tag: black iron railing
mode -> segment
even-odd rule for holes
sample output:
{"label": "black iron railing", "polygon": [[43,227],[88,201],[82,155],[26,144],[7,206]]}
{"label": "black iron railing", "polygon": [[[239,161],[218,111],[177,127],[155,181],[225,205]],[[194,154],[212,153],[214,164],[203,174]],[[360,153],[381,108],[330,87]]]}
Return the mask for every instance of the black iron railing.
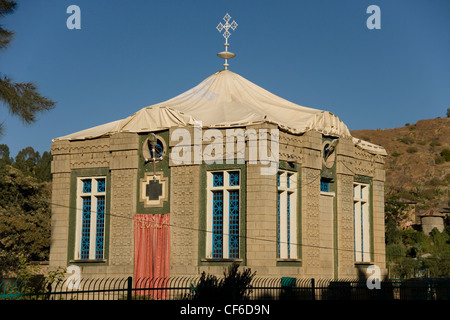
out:
{"label": "black iron railing", "polygon": [[[359,280],[344,279],[340,280],[320,279],[273,278],[261,278],[254,278],[246,290],[245,298],[249,300],[450,300],[450,278],[428,279],[418,279],[381,281],[379,289],[370,289],[365,280]],[[20,299],[41,300],[131,300],[136,299],[173,300],[189,300],[196,299],[197,287],[200,277],[179,277],[134,279],[130,277],[124,278],[101,278],[60,281],[32,288],[23,286],[17,281],[6,281],[0,282],[0,300],[16,300]],[[236,297],[231,290],[229,299]],[[214,291],[211,292],[210,298],[214,299]]]}

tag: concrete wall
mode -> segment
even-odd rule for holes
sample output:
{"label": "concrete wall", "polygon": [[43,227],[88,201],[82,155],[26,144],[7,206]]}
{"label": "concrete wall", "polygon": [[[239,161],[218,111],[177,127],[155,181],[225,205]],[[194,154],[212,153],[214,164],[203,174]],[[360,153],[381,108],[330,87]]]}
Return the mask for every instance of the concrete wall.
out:
{"label": "concrete wall", "polygon": [[439,216],[422,216],[421,219],[422,231],[427,235],[435,228],[437,228],[441,233],[444,229],[444,221],[443,217]]}

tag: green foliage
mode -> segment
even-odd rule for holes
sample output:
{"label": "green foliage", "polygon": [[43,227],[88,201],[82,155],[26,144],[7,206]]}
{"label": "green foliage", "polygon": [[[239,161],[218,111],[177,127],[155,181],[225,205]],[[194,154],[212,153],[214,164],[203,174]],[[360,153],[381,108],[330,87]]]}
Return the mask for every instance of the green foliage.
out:
{"label": "green foliage", "polygon": [[406,246],[401,243],[390,243],[386,245],[386,256],[388,261],[393,261],[397,260],[397,258],[406,256]]}
{"label": "green foliage", "polygon": [[399,237],[389,240],[395,240],[386,245],[386,253],[387,263],[390,268],[391,273],[391,277],[407,278],[420,276],[433,277],[450,277],[450,236],[446,231],[440,232],[435,228],[430,233],[430,235],[426,235],[422,232],[411,229],[402,230],[398,230]]}
{"label": "green foliage", "polygon": [[408,147],[406,151],[409,153],[415,153],[419,150],[415,147]]}
{"label": "green foliage", "polygon": [[385,224],[389,223],[389,220],[393,222],[395,227],[397,227],[399,222],[403,220],[404,219],[406,214],[405,211],[408,207],[407,204],[401,201],[400,200],[398,195],[394,195],[386,197],[385,202]]}
{"label": "green foliage", "polygon": [[438,141],[433,140],[429,145],[432,147],[439,146],[441,146],[441,143]]}
{"label": "green foliage", "polygon": [[[12,40],[14,33],[11,31],[4,29],[0,24],[0,50],[2,50],[6,48],[11,40]],[[11,14],[15,9],[17,5],[14,1],[7,0],[3,0],[1,1],[0,2],[0,18],[8,14]]]}
{"label": "green foliage", "polygon": [[448,149],[443,149],[440,154],[446,162],[450,161],[450,150]]}
{"label": "green foliage", "polygon": [[[427,277],[450,277],[450,218],[446,218],[444,231],[440,232],[435,228],[428,236],[421,231],[412,229],[401,230],[399,227],[400,223],[405,216],[407,205],[400,200],[398,195],[386,197],[385,204],[385,230],[386,252],[386,260],[390,273],[390,278],[401,278],[403,279],[422,276]],[[418,190],[422,197],[426,190]],[[440,183],[448,177],[445,177]]]}
{"label": "green foliage", "polygon": [[15,163],[9,156],[9,148],[5,145],[0,145],[0,202],[0,276],[13,272],[18,273],[25,262],[48,260],[50,241],[50,182],[42,181],[50,176],[49,167],[51,159],[47,156],[42,158],[31,148],[27,148],[18,153]]}
{"label": "green foliage", "polygon": [[[41,293],[50,291],[52,283],[58,282],[64,280],[65,278],[66,269],[62,267],[57,267],[56,269],[52,269],[48,270],[46,275],[42,275],[39,265],[28,262],[24,257],[20,257],[18,263],[16,271],[16,276],[18,285],[18,289],[16,293],[26,294],[27,293]],[[33,297],[36,299],[46,299],[46,295]]]}
{"label": "green foliage", "polygon": [[224,272],[224,276],[221,280],[214,275],[207,274],[203,272],[197,286],[192,294],[186,298],[188,299],[201,300],[247,300],[251,292],[251,288],[250,283],[255,274],[248,268],[242,272],[238,271],[239,265],[240,264],[234,263]]}
{"label": "green foliage", "polygon": [[442,156],[438,155],[436,155],[434,160],[435,162],[435,164],[441,164],[445,162],[444,158]]}
{"label": "green foliage", "polygon": [[51,172],[50,168],[52,159],[51,153],[46,151],[42,154],[42,158],[38,151],[34,151],[33,147],[26,147],[17,153],[13,167],[17,168],[27,175],[32,175],[40,181],[51,181]]}
{"label": "green foliage", "polygon": [[405,144],[412,144],[414,143],[414,139],[413,138],[408,136],[403,136],[405,137],[398,138],[398,142],[399,141]]}

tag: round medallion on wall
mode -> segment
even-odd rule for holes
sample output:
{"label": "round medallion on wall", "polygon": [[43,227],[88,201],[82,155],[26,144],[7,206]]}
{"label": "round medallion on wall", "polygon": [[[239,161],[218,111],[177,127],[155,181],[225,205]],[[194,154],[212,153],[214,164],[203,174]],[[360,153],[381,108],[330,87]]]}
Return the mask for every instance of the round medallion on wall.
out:
{"label": "round medallion on wall", "polygon": [[331,168],[334,164],[336,159],[336,154],[335,149],[337,144],[339,140],[335,139],[336,140],[328,140],[323,142],[322,147],[322,161],[323,165],[327,168]]}
{"label": "round medallion on wall", "polygon": [[[151,160],[155,157],[155,161],[159,161],[163,159],[166,153],[166,149],[167,149],[164,139],[163,139],[159,136],[152,133],[145,139],[145,140],[142,147],[142,156],[147,160]],[[154,149],[154,153],[153,155],[153,151]]]}

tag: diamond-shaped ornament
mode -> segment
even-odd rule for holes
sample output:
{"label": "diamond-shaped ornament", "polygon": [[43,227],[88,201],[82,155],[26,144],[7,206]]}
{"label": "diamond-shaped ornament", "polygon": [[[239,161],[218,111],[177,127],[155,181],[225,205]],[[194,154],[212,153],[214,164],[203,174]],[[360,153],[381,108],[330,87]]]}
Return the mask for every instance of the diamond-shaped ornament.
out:
{"label": "diamond-shaped ornament", "polygon": [[227,29],[223,34],[224,38],[227,39],[231,34]]}

